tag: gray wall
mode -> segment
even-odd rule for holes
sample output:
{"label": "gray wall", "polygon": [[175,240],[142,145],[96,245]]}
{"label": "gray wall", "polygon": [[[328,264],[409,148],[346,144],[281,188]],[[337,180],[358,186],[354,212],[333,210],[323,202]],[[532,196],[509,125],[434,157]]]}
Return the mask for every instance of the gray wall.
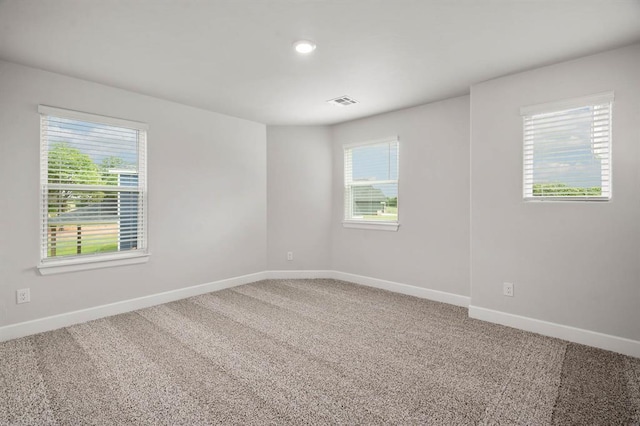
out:
{"label": "gray wall", "polygon": [[[2,185],[2,203],[0,211],[0,326],[260,271],[266,270],[266,129],[264,125],[193,108],[59,75],[0,61],[0,181]],[[149,245],[152,255],[146,264],[45,276],[40,276],[36,269],[39,257],[39,126],[38,103],[149,123],[148,142],[149,174]],[[15,305],[15,289],[31,287],[31,304]]]}
{"label": "gray wall", "polygon": [[[268,234],[268,248],[267,253],[268,269],[273,270],[323,270],[330,269],[330,245],[332,161],[332,147],[329,127],[276,127],[267,127],[267,182],[268,206],[267,210]],[[288,251],[294,251],[294,261],[287,261],[286,256]]]}
{"label": "gray wall", "polygon": [[[640,44],[473,85],[470,95],[328,127],[271,127],[0,61],[0,177],[3,193],[0,202],[0,326],[270,269],[332,269],[471,297],[474,306],[640,340],[640,196]],[[141,121],[149,123],[149,243],[152,256],[146,264],[40,277],[35,267],[39,256],[39,136],[38,103]],[[613,199],[605,203],[526,203],[522,201],[522,124],[519,107],[586,95],[615,90],[613,142]],[[400,230],[391,232],[343,228],[343,144],[377,139],[392,135],[400,137]],[[15,289],[31,287],[32,303],[15,305]],[[502,297],[502,282],[515,282],[515,298]],[[287,250],[296,253],[293,263],[286,260]]]}
{"label": "gray wall", "polygon": [[[474,85],[471,92],[471,197],[472,305],[609,334],[640,340],[640,137],[640,44],[630,47],[505,77]],[[523,106],[588,95],[610,90],[616,91],[613,112],[613,155],[612,200],[608,202],[522,202],[522,122],[518,109]],[[502,297],[502,284],[505,280],[515,283],[515,298]]]}
{"label": "gray wall", "polygon": [[[333,164],[332,265],[335,270],[468,296],[469,290],[469,97],[465,96],[333,126]],[[400,229],[395,232],[343,228],[343,144],[379,139],[397,134],[400,141],[399,200]]]}

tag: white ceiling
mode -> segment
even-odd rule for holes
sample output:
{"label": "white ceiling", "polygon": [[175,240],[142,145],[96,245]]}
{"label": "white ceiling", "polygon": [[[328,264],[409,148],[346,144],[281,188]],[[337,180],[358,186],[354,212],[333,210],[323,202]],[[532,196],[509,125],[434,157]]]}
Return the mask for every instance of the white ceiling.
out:
{"label": "white ceiling", "polygon": [[[0,58],[11,61],[259,122],[292,125],[330,124],[468,93],[471,83],[640,41],[640,0],[199,0],[0,0]],[[294,53],[291,43],[302,38],[314,40],[319,48],[309,57]],[[324,101],[347,94],[362,103],[344,108],[329,105]]]}

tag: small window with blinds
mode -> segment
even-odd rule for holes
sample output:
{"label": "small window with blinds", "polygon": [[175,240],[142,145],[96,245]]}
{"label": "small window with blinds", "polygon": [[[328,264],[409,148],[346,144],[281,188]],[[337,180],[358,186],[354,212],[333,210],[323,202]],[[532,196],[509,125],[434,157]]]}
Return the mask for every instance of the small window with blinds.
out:
{"label": "small window with blinds", "polygon": [[399,143],[396,137],[383,140],[355,145],[344,146],[344,187],[345,201],[344,222],[347,227],[360,224],[366,226],[352,226],[367,228],[397,230],[398,226],[398,183],[399,161]]}
{"label": "small window with blinds", "polygon": [[524,200],[553,200],[588,201],[609,200],[611,196],[611,132],[613,93],[605,93],[582,98],[548,104],[521,108],[524,126]]}
{"label": "small window with blinds", "polygon": [[45,106],[40,106],[41,130],[41,271],[60,265],[77,264],[146,256],[146,228],[146,124]]}

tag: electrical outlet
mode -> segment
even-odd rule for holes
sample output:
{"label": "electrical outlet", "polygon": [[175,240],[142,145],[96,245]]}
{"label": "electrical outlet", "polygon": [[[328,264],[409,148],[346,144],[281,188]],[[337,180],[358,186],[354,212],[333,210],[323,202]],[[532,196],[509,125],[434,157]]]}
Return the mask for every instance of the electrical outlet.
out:
{"label": "electrical outlet", "polygon": [[506,282],[504,283],[503,284],[503,292],[504,296],[513,297],[514,295],[514,287],[513,283],[510,283]]}
{"label": "electrical outlet", "polygon": [[287,253],[287,260],[289,261],[293,261],[293,253],[294,252],[290,251],[288,252]]}
{"label": "electrical outlet", "polygon": [[18,289],[16,292],[16,300],[17,304],[27,303],[30,302],[30,290],[29,288],[25,288],[23,289]]}

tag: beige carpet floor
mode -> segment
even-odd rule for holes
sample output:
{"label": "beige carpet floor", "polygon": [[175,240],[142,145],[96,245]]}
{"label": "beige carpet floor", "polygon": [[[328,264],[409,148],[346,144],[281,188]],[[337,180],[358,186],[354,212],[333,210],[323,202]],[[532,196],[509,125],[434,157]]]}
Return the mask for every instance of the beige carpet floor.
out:
{"label": "beige carpet floor", "polygon": [[0,425],[152,424],[157,425],[244,424],[431,424],[435,425],[526,424],[628,425],[640,423],[640,360],[468,318],[466,309],[334,280],[269,280],[225,290],[24,338],[0,343]]}

